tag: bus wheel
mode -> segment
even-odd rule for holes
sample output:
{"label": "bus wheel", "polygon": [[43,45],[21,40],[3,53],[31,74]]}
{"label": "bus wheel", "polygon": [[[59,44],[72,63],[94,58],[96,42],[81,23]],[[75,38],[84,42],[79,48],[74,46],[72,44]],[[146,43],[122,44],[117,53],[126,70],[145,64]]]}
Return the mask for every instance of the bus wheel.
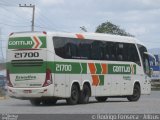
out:
{"label": "bus wheel", "polygon": [[66,99],[67,103],[67,104],[72,105],[74,105],[78,103],[79,95],[79,90],[77,85],[75,84],[73,84],[71,90],[71,97]]}
{"label": "bus wheel", "polygon": [[39,106],[41,102],[41,100],[39,99],[32,99],[31,98],[30,103],[35,106]]}
{"label": "bus wheel", "polygon": [[43,105],[52,105],[56,104],[57,100],[58,99],[45,99],[47,100],[42,100]]}
{"label": "bus wheel", "polygon": [[87,104],[89,101],[89,97],[91,96],[91,92],[90,87],[86,84],[84,84],[83,89],[80,93],[79,99],[78,103],[83,104]]}
{"label": "bus wheel", "polygon": [[106,101],[108,97],[95,97],[95,99],[99,102],[105,102]]}
{"label": "bus wheel", "polygon": [[140,87],[137,83],[136,85],[135,83],[133,91],[133,95],[132,96],[128,96],[127,99],[130,101],[138,101],[140,97],[141,93],[140,91]]}

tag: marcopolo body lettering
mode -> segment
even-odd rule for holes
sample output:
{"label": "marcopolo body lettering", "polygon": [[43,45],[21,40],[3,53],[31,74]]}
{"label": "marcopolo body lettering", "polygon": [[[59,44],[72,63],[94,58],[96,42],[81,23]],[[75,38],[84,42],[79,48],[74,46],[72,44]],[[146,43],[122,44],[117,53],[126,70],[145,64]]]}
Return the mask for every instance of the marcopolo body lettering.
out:
{"label": "marcopolo body lettering", "polygon": [[128,66],[113,66],[113,72],[120,73],[118,72],[123,73],[130,73],[131,71],[130,67]]}
{"label": "marcopolo body lettering", "polygon": [[9,45],[33,45],[33,41],[9,41]]}

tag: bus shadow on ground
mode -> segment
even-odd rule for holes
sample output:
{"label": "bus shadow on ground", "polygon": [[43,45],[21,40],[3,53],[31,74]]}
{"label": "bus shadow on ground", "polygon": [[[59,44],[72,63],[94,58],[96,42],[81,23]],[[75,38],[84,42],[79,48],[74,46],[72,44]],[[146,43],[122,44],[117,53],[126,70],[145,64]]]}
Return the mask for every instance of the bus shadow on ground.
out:
{"label": "bus shadow on ground", "polygon": [[110,100],[108,101],[102,102],[94,101],[90,101],[90,102],[86,104],[82,104],[70,105],[65,102],[66,101],[62,102],[58,102],[55,104],[41,104],[38,106],[56,106],[54,107],[59,106],[72,106],[85,105],[98,104],[100,104],[109,103],[107,104],[112,103],[121,103],[130,102],[126,100],[127,101],[121,100]]}

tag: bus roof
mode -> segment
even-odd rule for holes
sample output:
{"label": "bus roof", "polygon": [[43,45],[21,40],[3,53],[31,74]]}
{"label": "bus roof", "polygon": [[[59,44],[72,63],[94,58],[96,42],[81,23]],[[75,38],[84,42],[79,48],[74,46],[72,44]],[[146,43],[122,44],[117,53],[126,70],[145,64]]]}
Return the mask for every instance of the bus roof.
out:
{"label": "bus roof", "polygon": [[32,35],[30,36],[34,35],[43,35],[41,34],[49,36],[64,37],[76,38],[80,37],[80,39],[89,39],[108,41],[120,42],[129,43],[140,44],[144,46],[144,44],[137,39],[133,37],[125,36],[116,35],[100,33],[87,33],[89,32],[83,33],[75,33],[59,32],[15,32],[17,33],[12,33],[11,32],[10,37],[28,36],[29,34],[29,36]]}

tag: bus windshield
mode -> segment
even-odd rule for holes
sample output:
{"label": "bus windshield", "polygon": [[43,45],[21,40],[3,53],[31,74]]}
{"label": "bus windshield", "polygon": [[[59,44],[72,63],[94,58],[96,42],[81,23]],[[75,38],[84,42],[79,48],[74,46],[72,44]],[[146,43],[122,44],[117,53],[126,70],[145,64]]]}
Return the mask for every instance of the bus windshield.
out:
{"label": "bus windshield", "polygon": [[150,76],[150,70],[149,57],[147,54],[145,54],[147,51],[146,47],[142,46],[143,45],[138,45],[138,46],[142,60],[143,67],[145,74],[148,74],[146,75]]}

